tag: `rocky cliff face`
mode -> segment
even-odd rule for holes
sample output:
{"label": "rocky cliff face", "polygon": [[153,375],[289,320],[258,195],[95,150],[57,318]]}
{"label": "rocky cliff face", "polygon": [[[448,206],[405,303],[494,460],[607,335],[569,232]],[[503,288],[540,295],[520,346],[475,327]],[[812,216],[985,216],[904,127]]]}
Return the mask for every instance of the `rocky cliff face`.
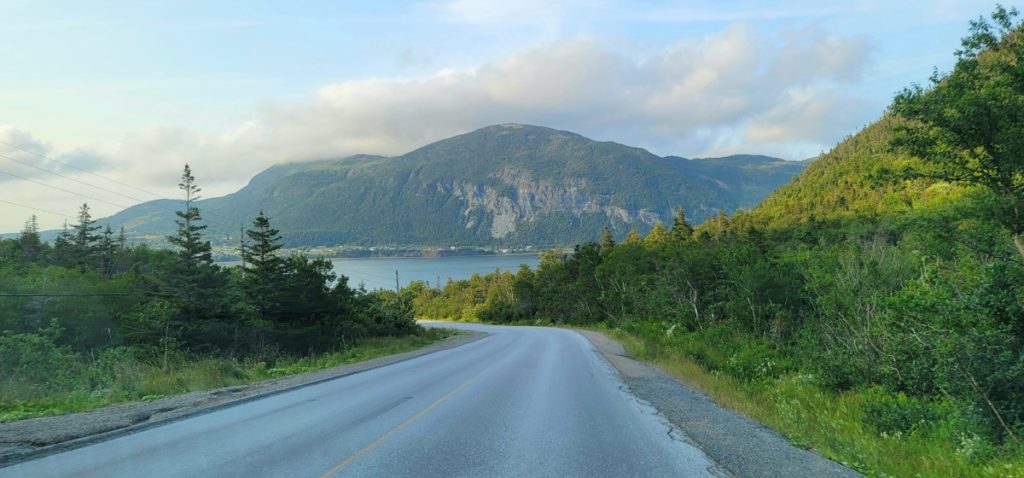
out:
{"label": "rocky cliff face", "polygon": [[557,184],[552,181],[533,181],[529,172],[514,168],[504,168],[492,177],[501,183],[499,187],[456,181],[437,184],[437,192],[465,202],[466,208],[462,215],[466,218],[464,227],[470,229],[477,226],[476,219],[481,211],[491,219],[490,237],[494,239],[504,239],[516,231],[519,224],[534,221],[542,215],[557,213],[568,213],[578,216],[586,214],[602,214],[610,220],[616,220],[626,223],[635,223],[642,229],[672,215],[672,211],[657,212],[644,208],[630,210],[614,205],[609,197],[586,192],[587,180],[581,177],[569,177]]}

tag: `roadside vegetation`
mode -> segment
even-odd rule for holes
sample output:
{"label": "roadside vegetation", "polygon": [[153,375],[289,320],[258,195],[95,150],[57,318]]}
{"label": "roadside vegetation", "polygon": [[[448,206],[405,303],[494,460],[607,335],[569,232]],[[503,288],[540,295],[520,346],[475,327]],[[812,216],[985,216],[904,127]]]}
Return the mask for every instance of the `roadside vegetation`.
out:
{"label": "roadside vegetation", "polygon": [[571,325],[603,329],[624,342],[638,357],[656,362],[729,406],[782,432],[799,445],[809,447],[872,476],[1024,476],[1024,219],[1024,30],[1016,20],[1017,12],[999,7],[991,19],[974,21],[952,72],[935,76],[927,88],[912,87],[899,95],[883,118],[812,163],[805,172],[753,210],[715,217],[694,230],[681,209],[673,226],[658,225],[645,237],[631,230],[620,243],[609,230],[600,241],[578,245],[572,254],[546,253],[537,269],[477,276],[435,289],[421,283],[408,286],[417,316],[463,321]]}
{"label": "roadside vegetation", "polygon": [[178,212],[178,233],[168,238],[174,250],[156,250],[128,244],[123,234],[98,227],[84,204],[75,223],[50,244],[42,241],[33,216],[18,239],[0,240],[0,421],[89,409],[104,405],[249,382],[362,360],[421,346],[441,338],[444,332],[428,332],[414,322],[410,297],[387,291],[368,292],[350,287],[345,277],[335,277],[329,260],[279,256],[280,236],[261,212],[247,232],[244,267],[220,267],[213,263],[200,212],[194,205],[200,191],[187,165],[180,186],[185,198],[185,209]]}

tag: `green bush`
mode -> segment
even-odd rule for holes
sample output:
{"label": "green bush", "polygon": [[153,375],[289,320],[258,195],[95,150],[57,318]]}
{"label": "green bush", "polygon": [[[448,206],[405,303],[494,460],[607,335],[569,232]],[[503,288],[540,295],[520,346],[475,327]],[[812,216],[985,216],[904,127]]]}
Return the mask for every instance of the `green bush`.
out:
{"label": "green bush", "polygon": [[889,434],[923,432],[939,418],[935,410],[926,402],[919,398],[907,395],[901,392],[894,394],[886,391],[880,387],[872,387],[865,395],[863,406],[865,423],[871,426],[880,433]]}
{"label": "green bush", "polygon": [[29,400],[36,399],[56,390],[71,390],[86,386],[84,368],[70,348],[56,345],[51,334],[8,334],[0,335],[0,400],[6,401]]}

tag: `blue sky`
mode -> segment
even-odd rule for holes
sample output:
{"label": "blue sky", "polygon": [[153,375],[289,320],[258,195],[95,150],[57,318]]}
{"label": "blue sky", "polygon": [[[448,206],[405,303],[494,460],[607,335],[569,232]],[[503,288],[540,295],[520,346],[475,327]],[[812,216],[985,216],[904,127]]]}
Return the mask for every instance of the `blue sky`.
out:
{"label": "blue sky", "polygon": [[[54,2],[7,0],[0,4],[0,58],[0,139],[152,192],[153,197],[171,195],[180,167],[189,160],[210,196],[233,191],[258,171],[276,162],[367,153],[398,154],[431,141],[495,123],[534,123],[686,157],[755,152],[799,160],[816,154],[877,118],[899,88],[926,80],[934,67],[947,71],[969,20],[992,11],[995,3],[974,1],[856,1],[830,5],[820,1],[742,2],[578,1],[294,2],[124,1]],[[1,175],[0,199],[70,215],[86,199]],[[0,159],[0,170],[129,206],[133,201]],[[98,178],[0,145],[0,153],[112,189]],[[32,211],[0,202],[0,231],[16,230]],[[44,226],[54,227],[64,220],[59,214],[38,213]],[[92,201],[98,215],[114,212],[118,206]]]}

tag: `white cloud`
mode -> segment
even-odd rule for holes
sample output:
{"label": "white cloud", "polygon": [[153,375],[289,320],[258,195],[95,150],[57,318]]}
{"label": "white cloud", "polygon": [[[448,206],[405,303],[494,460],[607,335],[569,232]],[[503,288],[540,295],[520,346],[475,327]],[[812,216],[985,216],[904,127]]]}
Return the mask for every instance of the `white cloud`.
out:
{"label": "white cloud", "polygon": [[[842,86],[859,81],[870,61],[871,47],[861,38],[832,36],[814,27],[770,35],[739,24],[701,38],[684,40],[655,51],[622,50],[592,35],[536,46],[471,69],[441,70],[420,78],[374,78],[346,81],[324,86],[302,101],[267,103],[254,118],[228,131],[216,134],[179,127],[152,128],[129,133],[115,150],[92,152],[88,158],[120,177],[163,194],[172,194],[183,163],[190,162],[208,196],[230,192],[264,167],[282,161],[344,156],[357,153],[400,154],[427,143],[490,124],[514,122],[538,124],[648,148],[659,154],[702,155],[710,153],[749,152],[803,157],[789,147],[791,142],[805,149],[826,148],[858,125],[860,101],[845,94]],[[29,148],[60,155],[19,131]],[[0,223],[0,230],[11,230],[21,223],[21,219]],[[79,198],[65,199],[65,203],[80,203]],[[58,209],[56,202],[42,202]]]}

